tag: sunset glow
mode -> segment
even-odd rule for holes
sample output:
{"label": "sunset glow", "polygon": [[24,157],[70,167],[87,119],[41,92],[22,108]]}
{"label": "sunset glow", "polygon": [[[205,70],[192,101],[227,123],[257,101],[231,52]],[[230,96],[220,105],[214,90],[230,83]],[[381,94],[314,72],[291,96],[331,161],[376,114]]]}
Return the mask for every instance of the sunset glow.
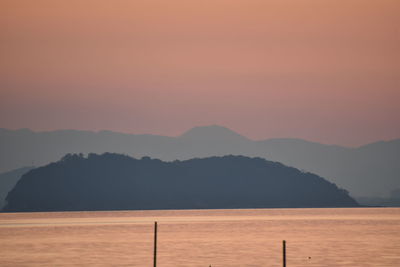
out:
{"label": "sunset glow", "polygon": [[133,133],[147,133],[176,136],[195,126],[216,124],[225,126],[253,139],[264,139],[274,137],[295,137],[325,143],[355,146],[375,141],[392,139],[400,137],[400,0],[347,1],[279,0],[273,1],[167,1],[161,0],[147,1],[29,1],[1,0],[0,7],[0,128],[29,128],[37,130],[72,129],[109,130]]}

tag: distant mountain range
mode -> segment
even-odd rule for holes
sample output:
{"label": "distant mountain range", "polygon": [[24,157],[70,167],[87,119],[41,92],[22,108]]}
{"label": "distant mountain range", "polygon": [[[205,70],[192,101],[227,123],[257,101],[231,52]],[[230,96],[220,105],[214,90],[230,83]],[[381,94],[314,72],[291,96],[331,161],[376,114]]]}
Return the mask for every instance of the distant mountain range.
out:
{"label": "distant mountain range", "polygon": [[358,207],[357,202],[344,190],[316,175],[302,172],[297,169],[263,159],[238,156],[215,157],[182,161],[165,162],[145,157],[139,160],[123,155],[107,153],[102,155],[91,154],[87,157],[69,154],[58,162],[34,169],[24,174],[7,196],[7,204],[3,210],[9,212],[32,211],[58,211],[172,209],[281,208],[329,207]]}
{"label": "distant mountain range", "polygon": [[152,135],[141,135],[125,134],[107,131],[93,132],[88,131],[66,130],[47,132],[34,132],[28,129],[16,130],[0,129],[0,171],[7,171],[29,165],[40,166],[59,159],[67,153],[102,153],[109,152],[125,154],[138,158],[146,156],[168,161],[189,159],[197,157],[204,157],[230,155],[241,155],[253,157],[260,157],[317,174],[348,190],[352,196],[361,197],[382,197],[389,196],[392,190],[400,188],[400,139],[384,142],[378,142],[356,148],[351,148],[315,143],[297,139],[271,139],[260,141],[253,141],[226,128],[219,126],[194,127],[179,137],[171,137]]}

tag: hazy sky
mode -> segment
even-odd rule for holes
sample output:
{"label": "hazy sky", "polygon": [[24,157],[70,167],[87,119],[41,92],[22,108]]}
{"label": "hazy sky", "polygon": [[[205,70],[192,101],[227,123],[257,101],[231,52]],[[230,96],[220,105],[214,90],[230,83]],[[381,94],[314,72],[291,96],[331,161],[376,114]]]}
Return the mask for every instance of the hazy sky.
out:
{"label": "hazy sky", "polygon": [[0,128],[29,128],[38,130],[69,129],[111,130],[134,133],[177,135],[194,126],[216,124],[225,126],[254,139],[263,139],[273,137],[296,137],[320,142],[355,146],[378,140],[400,138],[400,1],[374,0],[259,0],[227,1],[149,0],[39,1],[0,0]]}

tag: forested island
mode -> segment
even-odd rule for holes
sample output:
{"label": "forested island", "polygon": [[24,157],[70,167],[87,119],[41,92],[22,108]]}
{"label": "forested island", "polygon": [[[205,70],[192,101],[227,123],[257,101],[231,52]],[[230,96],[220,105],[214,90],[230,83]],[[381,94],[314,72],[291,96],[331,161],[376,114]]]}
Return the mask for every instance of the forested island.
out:
{"label": "forested island", "polygon": [[106,153],[101,155],[91,153],[86,157],[81,154],[68,154],[59,161],[34,169],[23,175],[16,185],[8,194],[4,211],[14,212],[27,211],[72,211],[95,210],[134,210],[157,209],[217,209],[240,208],[295,208],[318,207],[355,207],[359,204],[350,197],[347,191],[316,175],[260,158],[252,158],[241,156],[227,156],[167,162],[147,157],[137,159],[121,154]]}

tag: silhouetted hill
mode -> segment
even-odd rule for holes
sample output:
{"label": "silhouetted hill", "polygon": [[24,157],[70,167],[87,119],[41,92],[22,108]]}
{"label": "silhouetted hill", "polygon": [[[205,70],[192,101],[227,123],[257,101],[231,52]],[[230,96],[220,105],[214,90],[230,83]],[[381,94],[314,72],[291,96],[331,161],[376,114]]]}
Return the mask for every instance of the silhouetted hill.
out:
{"label": "silhouetted hill", "polygon": [[139,160],[123,155],[106,153],[102,155],[90,154],[87,158],[77,155],[67,155],[60,161],[32,170],[23,176],[7,197],[6,211],[53,211],[76,210],[175,209],[252,208],[291,207],[349,207],[358,205],[344,190],[316,175],[302,172],[294,168],[259,158],[251,158],[240,156],[215,157],[182,161],[166,162],[146,157]]}
{"label": "silhouetted hill", "polygon": [[0,210],[4,207],[5,203],[5,199],[8,193],[15,185],[22,175],[26,173],[30,170],[34,168],[32,167],[24,167],[15,170],[3,173],[0,174]]}
{"label": "silhouetted hill", "polygon": [[348,148],[339,146],[325,145],[297,139],[271,139],[260,141],[253,141],[226,128],[218,126],[194,127],[180,137],[171,137],[152,135],[138,135],[124,134],[107,131],[94,132],[69,130],[46,132],[35,132],[25,129],[15,131],[0,129],[0,171],[5,171],[28,165],[43,165],[58,159],[67,153],[102,153],[109,152],[125,154],[135,157],[149,156],[163,160],[172,161],[176,159],[183,160],[198,157],[204,157],[230,155],[241,155],[253,157],[259,157],[278,162],[317,174],[350,191],[352,196],[387,197],[393,189],[400,188],[400,139],[386,142],[379,142],[356,148]]}

